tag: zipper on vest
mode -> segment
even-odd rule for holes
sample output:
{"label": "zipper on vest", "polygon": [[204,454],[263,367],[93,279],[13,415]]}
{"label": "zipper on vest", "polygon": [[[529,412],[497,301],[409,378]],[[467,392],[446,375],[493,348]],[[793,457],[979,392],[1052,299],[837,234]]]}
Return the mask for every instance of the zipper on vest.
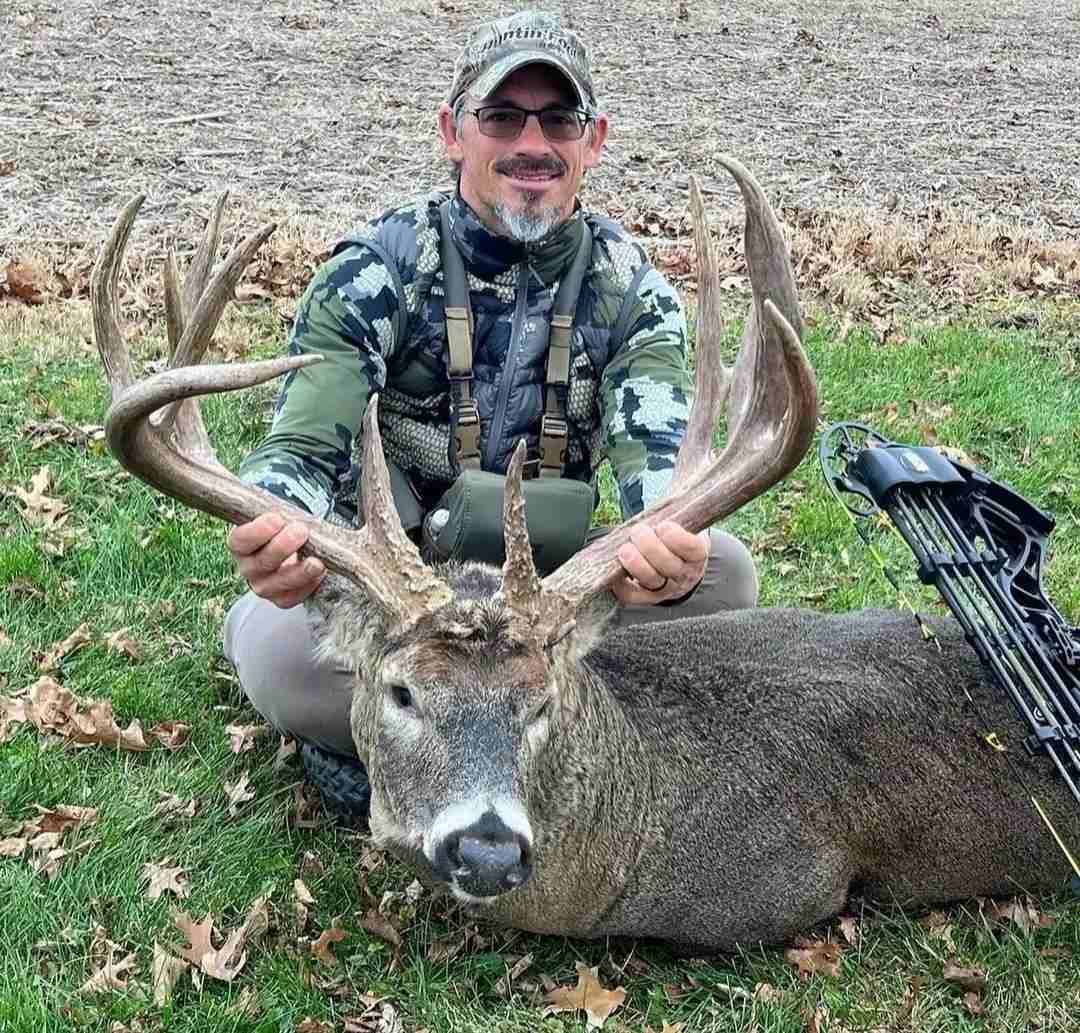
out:
{"label": "zipper on vest", "polygon": [[511,329],[511,337],[502,373],[497,399],[482,466],[485,471],[494,472],[499,443],[503,433],[509,394],[515,379],[517,356],[520,349],[520,338],[523,332],[527,303],[527,291],[529,279],[529,268],[527,260],[519,264],[517,295]]}

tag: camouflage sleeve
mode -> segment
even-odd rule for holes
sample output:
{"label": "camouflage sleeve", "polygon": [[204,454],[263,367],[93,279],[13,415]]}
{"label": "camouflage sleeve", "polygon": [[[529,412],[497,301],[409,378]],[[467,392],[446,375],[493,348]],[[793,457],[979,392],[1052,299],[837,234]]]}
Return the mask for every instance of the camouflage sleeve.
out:
{"label": "camouflage sleeve", "polygon": [[300,302],[288,343],[290,355],[321,353],[325,361],[288,374],[281,390],[270,434],[240,467],[241,479],[257,485],[321,518],[331,511],[336,483],[349,469],[353,445],[371,391],[385,386],[386,362],[394,346],[393,324],[398,302],[391,274],[381,259],[363,245],[351,245],[321,266]]}
{"label": "camouflage sleeve", "polygon": [[693,387],[686,363],[687,335],[684,312],[678,294],[656,269],[650,267],[639,282],[637,307],[626,339],[603,371],[598,392],[607,453],[619,485],[623,518],[636,514],[664,495],[670,486],[677,454],[686,428]]}

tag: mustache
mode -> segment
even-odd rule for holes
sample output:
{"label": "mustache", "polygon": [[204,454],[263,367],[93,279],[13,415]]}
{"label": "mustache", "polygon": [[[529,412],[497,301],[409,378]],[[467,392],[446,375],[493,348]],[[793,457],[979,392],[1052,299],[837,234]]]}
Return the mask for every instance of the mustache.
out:
{"label": "mustache", "polygon": [[548,158],[538,160],[517,158],[500,161],[494,166],[497,172],[507,175],[531,175],[542,174],[563,175],[567,170],[566,163],[553,156]]}

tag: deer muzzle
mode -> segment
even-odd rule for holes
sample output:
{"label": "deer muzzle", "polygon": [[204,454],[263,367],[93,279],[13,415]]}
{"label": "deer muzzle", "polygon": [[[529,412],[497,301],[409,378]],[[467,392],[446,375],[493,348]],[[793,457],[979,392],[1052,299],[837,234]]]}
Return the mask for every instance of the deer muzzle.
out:
{"label": "deer muzzle", "polygon": [[495,810],[488,809],[467,826],[449,830],[433,843],[432,867],[436,877],[449,884],[458,898],[473,901],[492,898],[521,886],[531,876],[532,868],[530,837],[510,827]]}

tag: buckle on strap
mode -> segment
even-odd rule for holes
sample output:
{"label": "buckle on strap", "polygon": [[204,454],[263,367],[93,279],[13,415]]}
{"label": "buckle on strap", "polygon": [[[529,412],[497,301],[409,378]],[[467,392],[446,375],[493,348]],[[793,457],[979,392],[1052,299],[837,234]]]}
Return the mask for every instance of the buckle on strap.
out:
{"label": "buckle on strap", "polygon": [[568,435],[568,427],[566,419],[559,415],[544,412],[541,421],[540,448],[540,476],[553,477],[561,477],[566,455],[566,446]]}
{"label": "buckle on strap", "polygon": [[454,432],[456,437],[457,457],[460,464],[467,466],[478,466],[480,461],[479,443],[480,437],[480,422],[477,402],[472,398],[461,398],[455,408]]}

